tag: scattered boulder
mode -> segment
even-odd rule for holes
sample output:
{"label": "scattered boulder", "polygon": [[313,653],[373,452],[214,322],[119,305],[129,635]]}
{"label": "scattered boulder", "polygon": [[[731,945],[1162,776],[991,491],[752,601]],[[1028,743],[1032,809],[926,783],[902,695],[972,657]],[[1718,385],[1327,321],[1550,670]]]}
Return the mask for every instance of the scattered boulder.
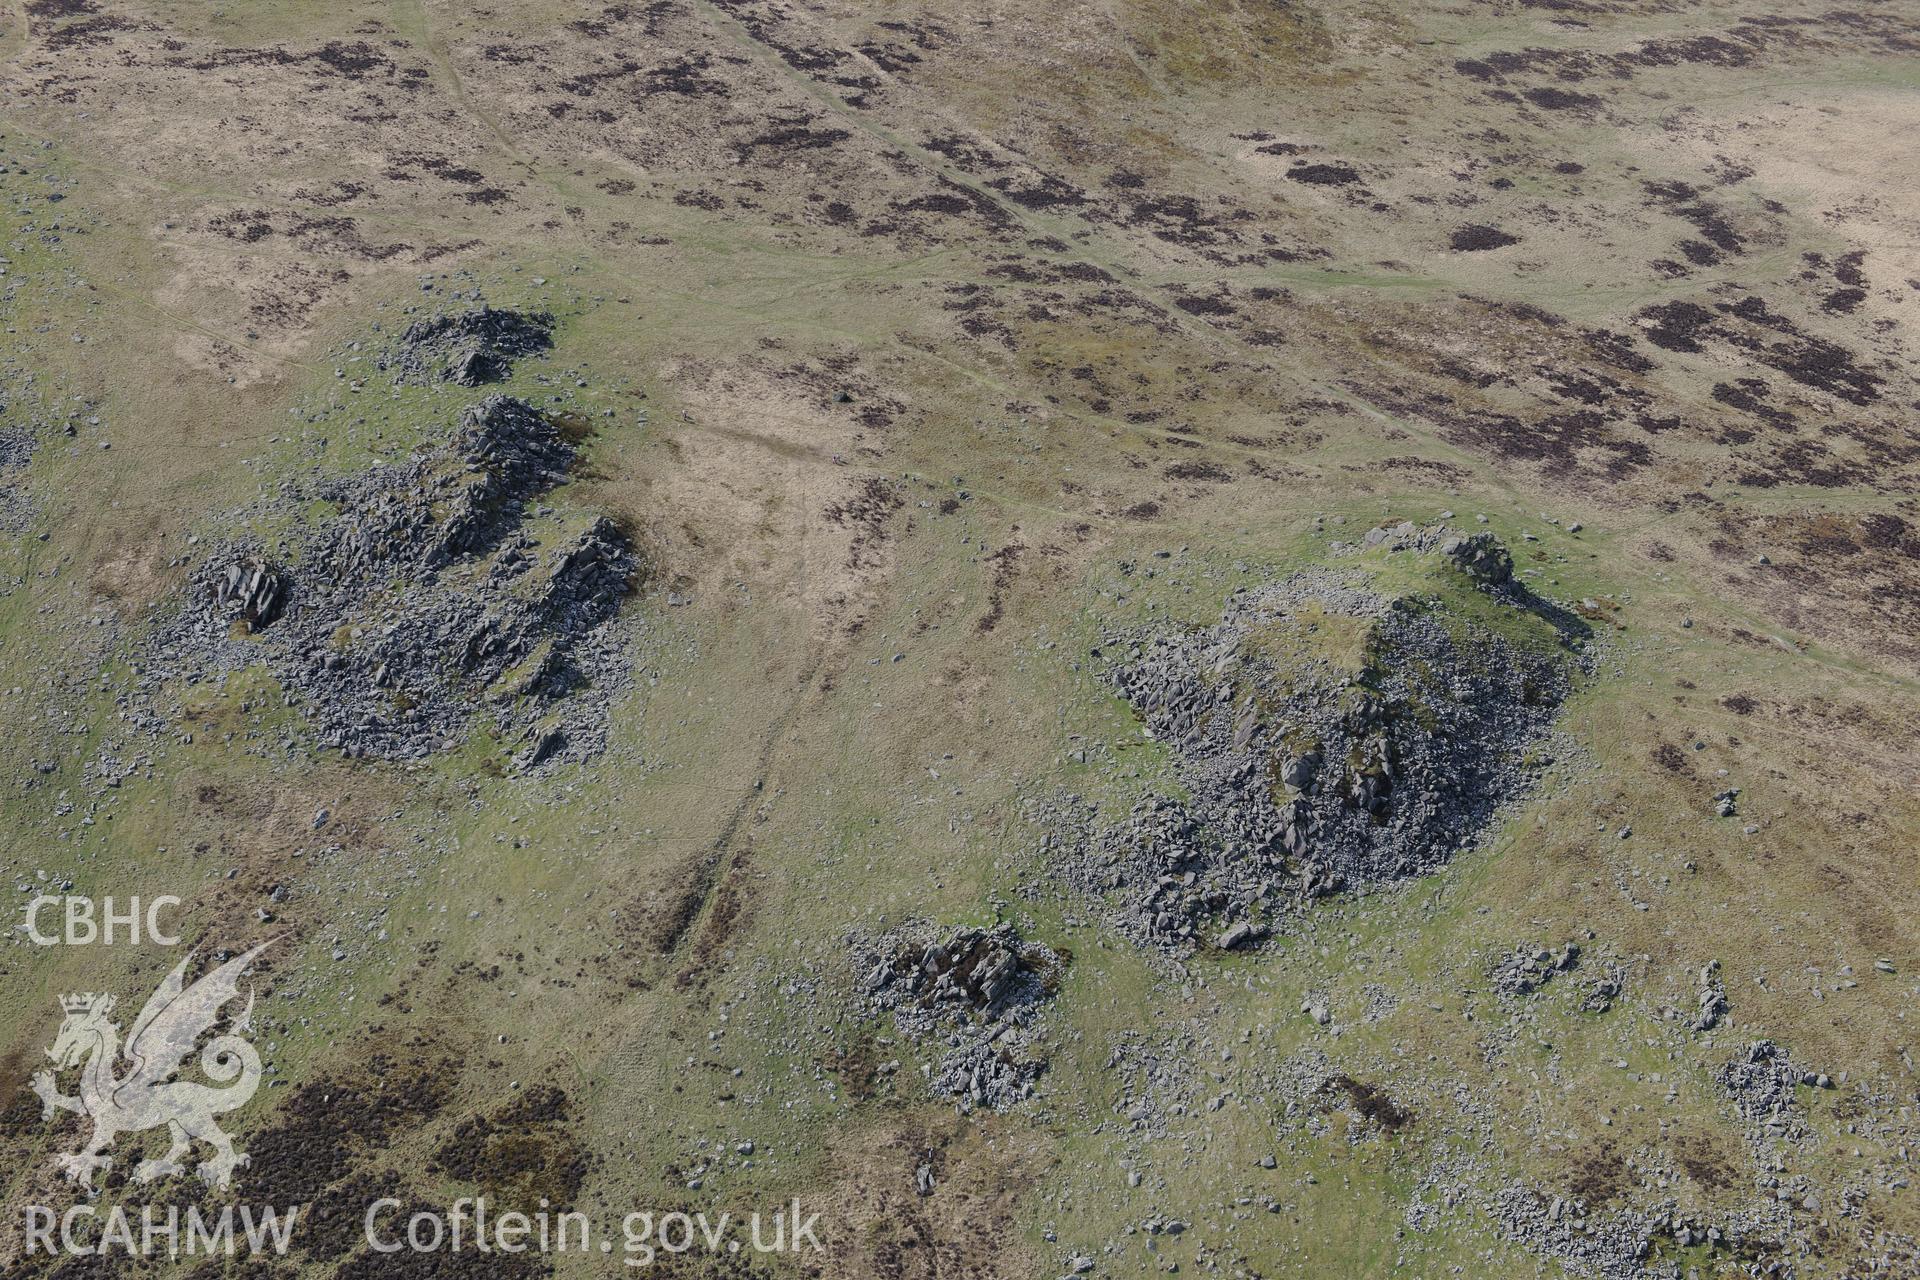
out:
{"label": "scattered boulder", "polygon": [[1229,951],[1257,941],[1264,936],[1266,930],[1245,920],[1240,920],[1228,927],[1219,937],[1217,944],[1220,950]]}

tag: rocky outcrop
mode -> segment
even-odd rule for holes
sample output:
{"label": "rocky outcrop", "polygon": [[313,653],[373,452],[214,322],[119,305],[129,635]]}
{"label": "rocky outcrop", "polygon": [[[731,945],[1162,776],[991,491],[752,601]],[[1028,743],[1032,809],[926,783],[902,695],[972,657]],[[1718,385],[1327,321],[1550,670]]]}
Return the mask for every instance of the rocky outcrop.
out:
{"label": "rocky outcrop", "polygon": [[1707,1032],[1715,1028],[1728,1009],[1725,987],[1719,976],[1719,965],[1717,961],[1711,961],[1701,970],[1697,1009],[1691,1025],[1695,1032]]}
{"label": "rocky outcrop", "polygon": [[1489,586],[1504,586],[1511,582],[1513,574],[1513,562],[1511,554],[1491,532],[1482,532],[1469,535],[1451,535],[1440,543],[1439,551],[1476,582]]}
{"label": "rocky outcrop", "polygon": [[265,662],[310,718],[320,742],[349,756],[414,761],[461,741],[476,715],[486,715],[523,768],[593,753],[604,744],[606,703],[626,665],[608,630],[638,570],[629,538],[606,516],[564,519],[536,501],[564,482],[576,451],[543,415],[520,400],[495,395],[467,409],[449,441],[406,460],[317,485],[309,496],[333,506],[338,514],[296,532],[271,562],[258,546],[223,547],[194,570],[183,608],[156,636],[151,681]]}
{"label": "rocky outcrop", "polygon": [[485,306],[468,311],[434,316],[411,324],[388,354],[382,367],[393,369],[397,383],[425,383],[447,381],[470,387],[500,380],[509,374],[514,359],[550,350],[553,317],[545,313],[523,313]]}
{"label": "rocky outcrop", "polygon": [[235,620],[254,630],[262,629],[279,617],[286,599],[286,580],[281,572],[269,566],[258,557],[249,556],[229,563],[213,580],[211,588],[213,608],[235,616]]}
{"label": "rocky outcrop", "polygon": [[910,925],[890,933],[866,950],[864,992],[872,1009],[891,1013],[899,1030],[913,1041],[945,1043],[929,1077],[934,1093],[955,1098],[965,1111],[977,1106],[1001,1111],[1029,1097],[1046,1062],[1039,1052],[1037,1019],[1041,1005],[1052,995],[1064,966],[1063,957],[1041,944],[1023,941],[1012,926],[1003,924],[990,929],[959,927],[940,935],[925,925]]}
{"label": "rocky outcrop", "polygon": [[[1307,899],[1431,871],[1472,840],[1500,808],[1528,792],[1537,762],[1529,757],[1547,733],[1581,659],[1552,642],[1553,628],[1539,620],[1546,647],[1522,645],[1447,609],[1438,598],[1388,598],[1328,574],[1313,573],[1233,595],[1216,626],[1191,630],[1160,629],[1111,637],[1093,654],[1149,735],[1168,746],[1185,795],[1149,795],[1122,823],[1103,824],[1056,813],[1042,815],[1066,841],[1068,877],[1111,903],[1123,931],[1157,945],[1183,949],[1201,942],[1206,921],[1218,922],[1217,946],[1244,947],[1257,936],[1254,925]],[[1496,593],[1513,610],[1526,608],[1518,599]]]}

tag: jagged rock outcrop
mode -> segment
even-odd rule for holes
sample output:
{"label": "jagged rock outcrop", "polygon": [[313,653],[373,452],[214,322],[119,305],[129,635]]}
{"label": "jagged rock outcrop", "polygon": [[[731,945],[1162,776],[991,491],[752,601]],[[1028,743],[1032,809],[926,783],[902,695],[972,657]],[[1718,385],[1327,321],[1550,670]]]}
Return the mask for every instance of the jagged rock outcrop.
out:
{"label": "jagged rock outcrop", "polygon": [[523,313],[485,306],[459,313],[437,315],[411,324],[389,352],[382,367],[392,369],[399,383],[426,383],[444,380],[471,387],[500,380],[510,374],[512,360],[551,349],[554,318],[547,313]]}
{"label": "jagged rock outcrop", "polygon": [[262,629],[279,617],[286,599],[286,580],[282,572],[269,566],[258,557],[250,556],[229,563],[212,583],[212,600],[215,608],[235,615],[237,620],[254,630]]}
{"label": "jagged rock outcrop", "polygon": [[1042,944],[1024,941],[1010,924],[989,929],[958,927],[941,936],[922,923],[893,931],[865,950],[863,991],[873,1010],[891,1012],[899,1031],[916,1041],[945,1040],[942,1056],[929,1077],[935,1094],[956,1098],[964,1111],[979,1106],[1001,1111],[1030,1096],[1046,1062],[1039,1052],[1037,1019],[1041,1005],[1053,992],[1065,963],[1060,955]]}
{"label": "jagged rock outcrop", "polygon": [[1476,581],[1489,586],[1504,586],[1513,579],[1513,562],[1511,554],[1491,532],[1449,536],[1440,543],[1440,552]]}
{"label": "jagged rock outcrop", "polygon": [[193,571],[183,609],[156,635],[150,681],[265,662],[298,701],[323,744],[353,757],[416,760],[457,743],[483,710],[524,767],[593,753],[604,744],[605,705],[626,664],[607,630],[638,570],[628,535],[607,516],[566,519],[534,502],[564,482],[576,450],[542,414],[518,399],[495,395],[467,409],[450,441],[406,460],[320,484],[312,493],[339,513],[297,533],[272,563],[257,546],[223,547]]}
{"label": "jagged rock outcrop", "polygon": [[[1172,754],[1186,797],[1148,796],[1120,824],[1067,819],[1068,877],[1113,903],[1120,928],[1139,939],[1175,949],[1195,945],[1212,919],[1241,947],[1253,936],[1235,922],[1258,922],[1311,898],[1430,871],[1475,837],[1501,807],[1527,792],[1537,763],[1528,756],[1544,739],[1581,660],[1550,640],[1542,647],[1519,644],[1424,597],[1389,598],[1327,574],[1311,573],[1232,596],[1218,625],[1194,630],[1159,629],[1112,637],[1095,652],[1113,687]],[[1529,602],[1517,593],[1499,592],[1506,606],[1524,612]],[[1555,626],[1534,617],[1546,638]]]}

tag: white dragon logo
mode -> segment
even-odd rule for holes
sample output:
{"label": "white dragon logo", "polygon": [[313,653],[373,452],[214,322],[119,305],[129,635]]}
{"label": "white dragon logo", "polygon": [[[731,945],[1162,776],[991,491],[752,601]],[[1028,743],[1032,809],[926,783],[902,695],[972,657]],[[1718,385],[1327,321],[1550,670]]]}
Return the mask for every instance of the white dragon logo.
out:
{"label": "white dragon logo", "polygon": [[238,996],[241,974],[270,941],[221,965],[189,988],[183,986],[190,953],[150,997],[132,1027],[123,1052],[130,1070],[115,1078],[122,1052],[117,1025],[107,1018],[115,1003],[110,995],[92,993],[61,997],[65,1018],[48,1056],[61,1071],[83,1061],[78,1098],[59,1094],[52,1070],[35,1073],[31,1087],[43,1102],[43,1119],[51,1119],[55,1108],[92,1118],[93,1135],[77,1152],[56,1156],[55,1163],[68,1178],[91,1189],[93,1172],[111,1167],[107,1154],[119,1134],[168,1126],[172,1145],[161,1158],[142,1160],[133,1171],[134,1182],[143,1183],[182,1173],[194,1139],[213,1147],[216,1156],[196,1166],[200,1177],[214,1187],[227,1187],[234,1169],[249,1162],[214,1121],[215,1116],[241,1107],[256,1093],[263,1070],[258,1054],[238,1033],[250,1030],[252,994],[239,1018],[206,1044],[200,1055],[201,1070],[215,1082],[238,1081],[221,1089],[172,1078],[185,1064],[197,1042],[213,1027],[221,1008]]}

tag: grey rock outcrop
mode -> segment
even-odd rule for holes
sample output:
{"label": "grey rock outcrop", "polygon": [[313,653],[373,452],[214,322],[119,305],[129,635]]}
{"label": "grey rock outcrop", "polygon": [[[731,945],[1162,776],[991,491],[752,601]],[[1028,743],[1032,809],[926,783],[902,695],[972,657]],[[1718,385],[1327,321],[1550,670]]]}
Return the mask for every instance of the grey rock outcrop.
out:
{"label": "grey rock outcrop", "polygon": [[1513,564],[1511,554],[1491,532],[1479,532],[1469,535],[1451,535],[1440,543],[1440,552],[1476,581],[1489,586],[1504,586],[1512,580]]}
{"label": "grey rock outcrop", "polygon": [[1702,968],[1697,1010],[1691,1025],[1696,1032],[1710,1031],[1716,1026],[1728,1009],[1724,985],[1719,976],[1719,966],[1717,961],[1712,961]]}
{"label": "grey rock outcrop", "polygon": [[1151,736],[1169,747],[1185,796],[1148,795],[1118,824],[1052,813],[1068,879],[1112,904],[1116,925],[1134,938],[1176,950],[1196,945],[1208,920],[1258,925],[1307,899],[1431,871],[1473,838],[1501,807],[1527,792],[1534,773],[1530,753],[1544,738],[1582,660],[1556,644],[1525,648],[1424,598],[1391,599],[1325,574],[1311,573],[1230,597],[1219,624],[1196,630],[1157,629],[1108,638],[1093,655]]}
{"label": "grey rock outcrop", "polygon": [[564,482],[576,452],[544,415],[517,399],[497,395],[467,409],[450,441],[406,460],[318,484],[310,495],[338,513],[296,531],[271,563],[256,545],[223,546],[192,572],[183,606],[155,632],[148,683],[207,675],[264,661],[310,719],[321,744],[350,756],[414,761],[457,743],[483,714],[522,768],[593,753],[604,745],[606,702],[625,672],[625,656],[608,630],[639,570],[627,534],[606,516],[562,517],[534,501]]}
{"label": "grey rock outcrop", "polygon": [[282,573],[255,556],[248,556],[229,563],[214,579],[211,585],[212,603],[216,610],[226,611],[252,630],[262,629],[279,617],[286,600],[286,581]]}
{"label": "grey rock outcrop", "polygon": [[1042,944],[1024,941],[1009,924],[988,929],[960,927],[941,935],[922,923],[895,930],[864,949],[864,993],[871,1009],[892,1013],[898,1029],[913,1040],[945,1043],[928,1079],[935,1094],[954,1098],[964,1111],[978,1106],[1003,1111],[1030,1096],[1045,1066],[1037,1026],[1041,1007],[1054,991],[1065,964],[1063,957]]}
{"label": "grey rock outcrop", "polygon": [[485,306],[467,311],[433,316],[410,324],[387,355],[383,367],[392,369],[399,383],[427,383],[444,380],[472,387],[506,378],[515,359],[549,350],[554,319],[547,313],[523,313]]}

